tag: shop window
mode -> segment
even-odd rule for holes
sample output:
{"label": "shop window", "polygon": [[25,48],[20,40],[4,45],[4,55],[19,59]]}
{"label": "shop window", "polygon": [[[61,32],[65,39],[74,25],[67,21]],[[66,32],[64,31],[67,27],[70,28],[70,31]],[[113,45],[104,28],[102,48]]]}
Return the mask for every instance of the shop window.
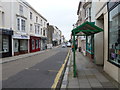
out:
{"label": "shop window", "polygon": [[109,12],[109,60],[110,62],[115,64],[116,65],[120,66],[120,27],[119,29],[120,25],[120,8],[119,10],[120,6],[119,4],[118,6],[114,8],[114,9]]}
{"label": "shop window", "polygon": [[39,47],[40,49],[41,42],[39,39]]}
{"label": "shop window", "polygon": [[35,41],[36,40],[32,39],[32,50],[36,49],[35,48]]}
{"label": "shop window", "polygon": [[18,40],[14,40],[14,52],[18,52],[19,51],[18,48],[19,50],[18,46],[19,48],[19,44]]}
{"label": "shop window", "polygon": [[4,36],[2,37],[3,43],[3,48],[2,49],[3,53],[8,52],[9,52],[9,40],[8,36]]}
{"label": "shop window", "polygon": [[40,48],[39,47],[39,40],[37,38],[36,43],[36,49]]}
{"label": "shop window", "polygon": [[20,40],[20,51],[24,51],[28,50],[28,40]]}
{"label": "shop window", "polygon": [[94,52],[93,46],[94,44],[94,36],[87,36],[87,45],[86,50],[91,54],[95,53]]}

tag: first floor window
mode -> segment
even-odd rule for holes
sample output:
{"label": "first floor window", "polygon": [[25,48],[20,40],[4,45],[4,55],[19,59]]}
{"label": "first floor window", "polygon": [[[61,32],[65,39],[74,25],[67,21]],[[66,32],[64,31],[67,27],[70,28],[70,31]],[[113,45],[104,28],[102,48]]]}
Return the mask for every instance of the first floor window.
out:
{"label": "first floor window", "polygon": [[26,27],[26,21],[25,20],[21,18],[17,18],[17,30],[21,31],[25,31]]}
{"label": "first floor window", "polygon": [[45,37],[45,30],[43,30],[43,34]]}
{"label": "first floor window", "polygon": [[30,26],[30,31],[32,31],[33,27],[31,23]]}
{"label": "first floor window", "polygon": [[19,31],[20,29],[20,19],[18,17],[17,21],[17,25]]}
{"label": "first floor window", "polygon": [[120,3],[119,5],[109,12],[109,60],[110,62],[115,64],[119,66],[120,66],[120,8],[119,10],[120,6]]}
{"label": "first floor window", "polygon": [[21,19],[21,27],[22,31],[25,31],[25,20]]}

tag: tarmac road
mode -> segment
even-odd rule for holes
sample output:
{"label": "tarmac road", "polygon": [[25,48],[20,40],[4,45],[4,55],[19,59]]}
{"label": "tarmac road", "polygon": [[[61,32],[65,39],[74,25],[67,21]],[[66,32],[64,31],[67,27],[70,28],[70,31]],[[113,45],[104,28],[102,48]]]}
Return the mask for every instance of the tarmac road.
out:
{"label": "tarmac road", "polygon": [[68,48],[64,48],[58,47],[59,48],[55,48],[33,56],[21,59],[12,62],[6,63],[5,62],[2,66],[2,84],[3,88],[51,88],[52,84],[53,85],[56,75],[64,62],[65,59],[67,55],[69,49]]}

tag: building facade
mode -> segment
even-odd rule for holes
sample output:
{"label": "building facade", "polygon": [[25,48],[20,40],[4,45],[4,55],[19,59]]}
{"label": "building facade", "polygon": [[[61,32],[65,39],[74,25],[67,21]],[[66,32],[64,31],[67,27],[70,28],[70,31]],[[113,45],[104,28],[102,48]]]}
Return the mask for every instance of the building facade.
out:
{"label": "building facade", "polygon": [[[103,61],[101,61],[101,59],[103,60],[103,32],[98,33],[93,35],[85,36],[79,36],[78,39],[78,47],[81,47],[81,51],[83,54],[88,56],[92,61],[93,62],[100,65],[103,65]],[[96,10],[96,3],[98,3],[91,0],[81,0],[79,4],[77,13],[78,17],[78,20],[76,24],[78,26],[82,24],[87,21],[90,22],[94,23],[95,25],[99,22],[96,22],[95,16]],[[102,25],[101,27],[100,25],[99,27],[103,29]],[[98,47],[101,47],[102,49],[98,49]],[[102,53],[100,53],[101,51]]]}
{"label": "building facade", "polygon": [[[5,14],[7,14],[4,7],[3,3],[0,1],[0,57],[7,57],[12,56],[12,37],[13,33],[12,28],[7,25],[6,26],[7,20],[9,23],[10,19],[4,18],[8,15]],[[8,9],[10,6],[9,4]]]}
{"label": "building facade", "polygon": [[62,37],[61,33],[62,34],[60,30],[55,26],[53,25],[48,25],[50,24],[47,25],[48,29],[47,34],[48,38],[47,45],[48,48],[52,48],[54,46],[60,45],[61,43],[61,35]]}
{"label": "building facade", "polygon": [[[47,38],[47,24],[46,26],[47,20],[34,9],[25,1],[21,0],[14,0],[14,2],[1,2],[3,7],[4,12],[3,15],[4,13],[4,18],[5,18],[3,26],[4,24],[7,30],[9,30],[7,29],[13,30],[12,41],[11,41],[12,43],[11,48],[12,53],[13,57],[15,55],[23,54],[31,52],[35,52],[37,51],[44,50],[45,48],[45,43],[46,45],[45,41]],[[9,18],[8,16],[9,14]]]}

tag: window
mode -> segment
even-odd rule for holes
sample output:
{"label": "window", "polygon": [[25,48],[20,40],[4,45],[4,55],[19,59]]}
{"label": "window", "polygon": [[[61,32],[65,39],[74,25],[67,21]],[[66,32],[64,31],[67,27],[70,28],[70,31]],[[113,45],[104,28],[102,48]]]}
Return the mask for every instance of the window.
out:
{"label": "window", "polygon": [[33,26],[34,25],[30,24],[30,31],[34,30],[33,29],[32,25]]}
{"label": "window", "polygon": [[37,26],[35,24],[35,34],[37,34]]}
{"label": "window", "polygon": [[45,28],[46,24],[44,21],[44,26]]}
{"label": "window", "polygon": [[2,36],[3,44],[2,42],[3,46],[3,50],[1,51],[5,52],[9,52],[9,40],[8,36]]}
{"label": "window", "polygon": [[41,27],[42,25],[42,19],[41,21]]}
{"label": "window", "polygon": [[30,19],[32,19],[32,12],[30,12]]}
{"label": "window", "polygon": [[45,37],[45,30],[43,30],[43,34]]}
{"label": "window", "polygon": [[89,16],[91,16],[91,8],[89,8]]}
{"label": "window", "polygon": [[24,31],[25,31],[25,20],[21,19],[21,30]]}
{"label": "window", "polygon": [[36,15],[36,22],[38,22],[38,17]]}
{"label": "window", "polygon": [[28,50],[28,40],[20,40],[20,51]]}
{"label": "window", "polygon": [[87,42],[87,48],[86,46],[87,52],[91,53],[89,54],[94,54],[94,35],[90,36],[87,36],[87,40],[86,44]]}
{"label": "window", "polygon": [[40,40],[36,39],[36,49],[40,48],[39,47],[39,41]]}
{"label": "window", "polygon": [[20,19],[18,17],[17,22],[17,29],[20,30]]}
{"label": "window", "polygon": [[24,19],[18,18],[17,19],[17,29],[20,31],[25,31],[26,29],[26,24]]}
{"label": "window", "polygon": [[42,34],[42,27],[41,29],[41,36]]}
{"label": "window", "polygon": [[20,14],[23,14],[23,6],[21,4],[19,7]]}
{"label": "window", "polygon": [[120,3],[118,6],[113,9],[113,10],[109,12],[109,60],[110,62],[116,64],[114,65],[120,66],[120,8],[119,10],[120,6]]}
{"label": "window", "polygon": [[2,25],[4,28],[5,20],[4,11],[3,13],[2,11]]}
{"label": "window", "polygon": [[40,32],[40,26],[38,26],[38,35]]}
{"label": "window", "polygon": [[19,51],[18,46],[19,48],[19,44],[18,40],[14,40],[14,52],[18,52]]}
{"label": "window", "polygon": [[32,50],[36,49],[35,48],[35,41],[36,40],[32,39]]}

